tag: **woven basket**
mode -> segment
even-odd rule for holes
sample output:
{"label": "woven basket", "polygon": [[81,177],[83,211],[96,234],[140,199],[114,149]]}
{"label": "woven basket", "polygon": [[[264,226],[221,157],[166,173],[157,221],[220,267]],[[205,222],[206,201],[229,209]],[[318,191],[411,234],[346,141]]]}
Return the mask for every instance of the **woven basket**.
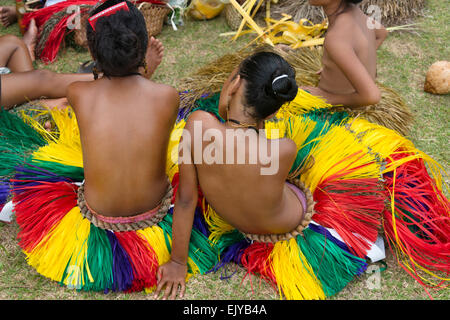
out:
{"label": "woven basket", "polygon": [[[169,7],[165,5],[158,5],[147,3],[142,3],[138,8],[143,15],[146,22],[147,30],[149,37],[158,35],[161,32],[165,18],[170,11]],[[83,47],[87,48],[88,46],[86,35],[86,29],[88,20],[89,12],[86,12],[81,15],[81,28],[74,31],[74,39],[76,44]]]}
{"label": "woven basket", "polygon": [[242,16],[235,8],[232,4],[227,4],[224,9],[225,15],[226,20],[229,27],[233,30],[237,30],[239,27],[243,18],[242,17]]}
{"label": "woven basket", "polygon": [[168,14],[172,10],[166,5],[160,5],[152,4],[144,2],[140,4],[138,8],[144,16],[146,22],[148,35],[149,37],[158,35],[161,31],[163,26],[164,21]]}

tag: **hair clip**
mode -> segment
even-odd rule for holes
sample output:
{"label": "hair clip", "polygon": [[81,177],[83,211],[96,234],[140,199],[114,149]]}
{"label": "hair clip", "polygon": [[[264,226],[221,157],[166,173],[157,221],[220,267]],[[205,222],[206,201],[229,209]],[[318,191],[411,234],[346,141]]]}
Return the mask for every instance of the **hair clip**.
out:
{"label": "hair clip", "polygon": [[89,18],[89,22],[94,31],[95,31],[95,26],[96,22],[99,18],[108,16],[112,15],[121,10],[129,11],[129,8],[126,2],[122,2],[122,3],[117,4],[106,9],[100,12]]}
{"label": "hair clip", "polygon": [[283,74],[283,75],[277,77],[272,81],[272,85],[277,81],[283,78],[287,78],[288,76],[287,74]]}

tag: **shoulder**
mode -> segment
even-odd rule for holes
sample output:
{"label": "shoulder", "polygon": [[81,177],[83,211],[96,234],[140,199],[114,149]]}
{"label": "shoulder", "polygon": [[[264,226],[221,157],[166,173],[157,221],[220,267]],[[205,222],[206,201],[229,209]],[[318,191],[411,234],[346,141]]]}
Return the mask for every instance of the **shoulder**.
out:
{"label": "shoulder", "polygon": [[[269,145],[271,152],[277,152],[278,154],[277,156],[282,163],[286,163],[286,165],[291,165],[295,159],[297,155],[297,147],[294,141],[288,138],[283,138],[279,139],[268,139]],[[274,150],[274,147],[273,142],[275,142],[277,146]]]}
{"label": "shoulder", "polygon": [[168,114],[172,118],[174,114],[178,114],[180,100],[178,91],[173,87],[168,85],[156,83],[145,79],[143,91],[148,101],[156,101],[155,107],[160,109],[160,111]]}
{"label": "shoulder", "polygon": [[274,149],[272,145],[269,147],[271,154],[272,159],[277,158],[279,165],[278,176],[283,179],[285,179],[289,173],[294,163],[297,156],[297,148],[295,142],[292,140],[287,138],[278,139],[278,148]]}
{"label": "shoulder", "polygon": [[179,94],[177,90],[173,87],[169,85],[157,83],[150,80],[145,79],[145,88],[148,95],[153,97],[157,96],[159,98],[164,99],[164,101],[173,102],[171,103],[179,104],[180,99],[179,98]]}
{"label": "shoulder", "polygon": [[145,78],[141,78],[141,84],[147,88],[145,89],[151,89],[147,92],[162,96],[170,97],[171,95],[172,97],[177,96],[178,98],[178,91],[172,86],[166,84],[155,82],[151,80]]}
{"label": "shoulder", "polygon": [[351,38],[357,25],[354,17],[354,13],[350,11],[346,11],[338,15],[334,21],[333,25],[327,32],[326,42],[331,42],[333,43],[338,41],[338,39],[347,38]]}
{"label": "shoulder", "polygon": [[201,110],[196,110],[189,115],[186,123],[186,127],[189,128],[193,126],[194,122],[198,121],[202,122],[202,126],[204,127],[208,127],[215,126],[219,123],[220,123],[214,115],[208,112]]}
{"label": "shoulder", "polygon": [[69,103],[72,107],[72,108],[76,108],[80,103],[81,100],[86,96],[86,92],[89,90],[90,86],[90,82],[84,82],[80,81],[78,82],[74,82],[70,84],[67,88],[66,96]]}
{"label": "shoulder", "polygon": [[161,84],[156,84],[160,94],[164,95],[168,97],[179,101],[179,94],[177,90],[173,87],[169,85]]}
{"label": "shoulder", "polygon": [[353,50],[353,39],[355,27],[354,23],[345,17],[340,17],[336,19],[335,24],[332,29],[327,32],[324,43],[324,48],[328,54],[332,56],[346,51]]}
{"label": "shoulder", "polygon": [[294,161],[297,155],[297,147],[294,141],[288,138],[282,138],[284,139],[280,139],[280,155],[282,159],[286,159],[288,161]]}

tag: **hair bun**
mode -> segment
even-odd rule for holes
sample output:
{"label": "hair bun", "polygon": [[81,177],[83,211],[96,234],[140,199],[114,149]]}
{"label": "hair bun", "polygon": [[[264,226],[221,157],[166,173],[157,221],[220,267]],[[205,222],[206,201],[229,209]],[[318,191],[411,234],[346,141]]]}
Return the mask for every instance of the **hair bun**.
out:
{"label": "hair bun", "polygon": [[298,86],[294,78],[286,74],[278,75],[272,77],[271,83],[271,87],[275,98],[283,103],[289,101],[293,100],[297,94],[298,90]]}
{"label": "hair bun", "polygon": [[253,109],[253,116],[258,119],[265,119],[279,110],[282,105],[294,99],[297,95],[298,89],[295,79],[295,71],[289,63],[279,55],[273,52],[263,51],[253,54],[242,61],[239,67],[239,74],[246,82],[244,97],[245,97],[245,105]]}

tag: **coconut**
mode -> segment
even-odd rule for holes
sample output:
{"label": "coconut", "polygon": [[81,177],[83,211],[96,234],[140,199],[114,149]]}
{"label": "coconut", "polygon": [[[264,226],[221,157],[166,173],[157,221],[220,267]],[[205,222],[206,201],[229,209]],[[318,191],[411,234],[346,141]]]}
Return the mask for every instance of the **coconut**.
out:
{"label": "coconut", "polygon": [[424,91],[429,93],[436,94],[448,94],[450,91],[450,62],[446,61],[438,61],[433,64],[429,69],[427,73],[424,87]]}

